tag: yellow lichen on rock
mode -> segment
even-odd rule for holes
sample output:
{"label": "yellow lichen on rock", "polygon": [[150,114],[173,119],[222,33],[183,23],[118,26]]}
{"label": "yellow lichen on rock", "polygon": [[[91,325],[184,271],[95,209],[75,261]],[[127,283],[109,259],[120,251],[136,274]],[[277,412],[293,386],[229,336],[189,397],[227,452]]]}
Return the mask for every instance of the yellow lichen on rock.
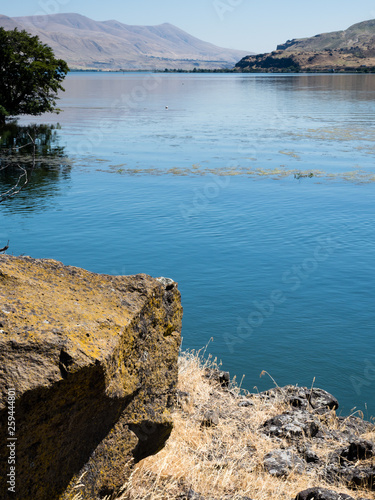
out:
{"label": "yellow lichen on rock", "polygon": [[[77,478],[85,471],[87,498],[92,498],[98,491],[113,492],[126,480],[128,462],[155,452],[162,447],[173,427],[169,411],[172,405],[177,377],[177,361],[180,338],[182,311],[177,285],[171,280],[157,280],[146,275],[126,276],[100,275],[54,261],[2,255],[0,261],[0,420],[5,422],[7,389],[13,386],[17,396],[17,425],[19,430],[17,487],[22,499],[72,498],[77,491],[74,487]],[[6,448],[0,444],[0,460],[6,464]]]}

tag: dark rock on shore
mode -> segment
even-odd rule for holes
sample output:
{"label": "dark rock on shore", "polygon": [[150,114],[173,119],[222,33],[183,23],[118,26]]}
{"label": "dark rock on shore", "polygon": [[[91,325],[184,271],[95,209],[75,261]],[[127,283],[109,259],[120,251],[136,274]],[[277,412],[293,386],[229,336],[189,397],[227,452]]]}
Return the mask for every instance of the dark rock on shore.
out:
{"label": "dark rock on shore", "polygon": [[268,435],[290,439],[299,439],[305,437],[312,437],[316,436],[321,427],[319,419],[305,410],[297,410],[293,411],[289,411],[268,420],[263,424],[264,432]]}
{"label": "dark rock on shore", "polygon": [[305,470],[306,462],[290,450],[286,450],[278,449],[280,450],[275,450],[266,455],[264,459],[264,465],[266,470],[272,475],[279,477],[285,476],[293,472],[301,473]]}
{"label": "dark rock on shore", "polygon": [[322,488],[311,488],[301,492],[296,496],[295,500],[354,500],[354,498],[345,494],[342,494]]}
{"label": "dark rock on shore", "polygon": [[[375,426],[371,423],[354,416],[338,417],[335,412],[339,407],[339,402],[333,395],[319,388],[312,388],[293,386],[278,387],[256,394],[239,395],[227,389],[227,382],[222,383],[222,371],[208,370],[206,376],[215,383],[221,385],[231,397],[237,398],[239,408],[255,407],[257,398],[264,401],[271,406],[282,403],[287,407],[286,411],[266,420],[259,429],[275,443],[275,449],[263,457],[263,468],[271,475],[278,477],[287,476],[291,473],[307,473],[314,471],[327,484],[343,484],[352,489],[363,488],[371,491],[375,490],[375,443],[361,436],[375,431]],[[299,494],[298,499],[342,500],[353,498],[322,488],[313,488]],[[202,426],[213,426],[218,424],[211,422],[210,414],[205,416]],[[327,456],[327,449],[333,450]]]}
{"label": "dark rock on shore", "polygon": [[[340,405],[335,397],[323,390],[287,386],[281,388],[277,387],[256,395],[252,395],[238,403],[250,401],[255,398],[260,398],[270,402],[285,402],[288,406],[288,410],[265,421],[261,428],[262,432],[274,440],[278,448],[264,457],[264,467],[269,473],[278,477],[287,476],[291,471],[299,473],[317,469],[321,478],[329,484],[344,484],[351,489],[363,488],[371,491],[375,491],[375,444],[361,435],[375,431],[375,425],[355,417],[337,417],[335,411]],[[295,500],[328,500],[351,499],[349,495],[343,495],[321,488],[313,488],[300,493]],[[336,448],[327,456],[324,450],[335,444]],[[324,453],[319,457],[319,449]]]}
{"label": "dark rock on shore", "polygon": [[264,392],[260,393],[260,397],[271,400],[283,400],[293,407],[303,409],[309,409],[314,410],[315,413],[325,413],[329,411],[338,409],[339,404],[336,398],[326,391],[318,388],[297,387],[295,386],[289,385],[281,388],[276,387]]}
{"label": "dark rock on shore", "polygon": [[202,421],[201,424],[202,427],[214,427],[218,425],[219,423],[219,415],[217,411],[215,410],[210,410],[206,412]]}
{"label": "dark rock on shore", "polygon": [[[227,496],[219,498],[207,498],[197,493],[192,489],[190,488],[188,492],[186,494],[182,494],[175,499],[178,500],[232,500],[232,496]],[[247,497],[243,496],[242,497],[238,497],[237,500],[252,500],[251,498],[246,496]]]}
{"label": "dark rock on shore", "polygon": [[207,369],[206,372],[206,377],[217,382],[224,388],[228,388],[230,383],[230,376],[229,372],[221,370],[215,369]]}
{"label": "dark rock on shore", "polygon": [[355,439],[345,448],[340,452],[340,463],[342,464],[346,462],[354,462],[358,460],[365,460],[374,456],[374,443],[363,439]]}
{"label": "dark rock on shore", "polygon": [[[357,462],[358,465],[348,464],[341,466],[337,466],[333,463],[328,463],[326,471],[326,479],[329,481],[335,481],[340,480],[345,483],[350,489],[356,489],[359,487],[375,491],[375,466],[363,464]],[[336,461],[335,457],[333,461]]]}
{"label": "dark rock on shore", "polygon": [[321,461],[318,455],[312,450],[310,446],[303,442],[302,443],[297,445],[297,450],[300,456],[309,464],[319,464],[322,462]]}

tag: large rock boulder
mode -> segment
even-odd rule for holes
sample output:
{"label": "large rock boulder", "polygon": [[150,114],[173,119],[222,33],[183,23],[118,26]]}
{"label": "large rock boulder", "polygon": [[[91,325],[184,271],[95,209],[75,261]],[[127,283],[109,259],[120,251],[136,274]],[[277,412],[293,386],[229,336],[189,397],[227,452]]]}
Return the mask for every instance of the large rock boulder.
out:
{"label": "large rock boulder", "polygon": [[[101,498],[113,493],[127,480],[130,464],[158,451],[163,447],[172,429],[170,410],[174,401],[182,311],[177,283],[167,279],[154,279],[146,275],[126,276],[99,275],[54,261],[0,255],[0,435],[1,491],[5,492],[15,484],[16,496],[9,490],[9,498],[20,498],[24,500],[71,499],[80,491],[83,499]],[[12,421],[7,419],[14,408],[15,436]],[[15,454],[15,466],[10,463]]]}

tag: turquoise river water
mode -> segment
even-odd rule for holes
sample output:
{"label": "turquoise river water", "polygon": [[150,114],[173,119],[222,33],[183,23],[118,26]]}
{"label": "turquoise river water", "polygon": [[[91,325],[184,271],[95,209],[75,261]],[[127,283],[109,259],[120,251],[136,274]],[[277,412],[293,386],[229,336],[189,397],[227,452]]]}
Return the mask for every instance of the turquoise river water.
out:
{"label": "turquoise river water", "polygon": [[164,275],[178,281],[184,307],[183,348],[200,349],[212,339],[206,352],[223,361],[223,366],[249,390],[265,390],[274,384],[268,376],[259,377],[265,369],[280,386],[288,383],[325,388],[339,399],[342,415],[361,409],[366,419],[375,416],[375,230],[374,226],[375,162],[375,75],[286,75],[106,73],[70,73],[65,82],[66,91],[59,102],[62,114],[20,118],[20,127],[32,123],[60,124],[55,139],[67,159],[58,161],[35,177],[34,183],[16,198],[0,205],[0,246],[10,239],[10,253],[55,259],[99,273]]}

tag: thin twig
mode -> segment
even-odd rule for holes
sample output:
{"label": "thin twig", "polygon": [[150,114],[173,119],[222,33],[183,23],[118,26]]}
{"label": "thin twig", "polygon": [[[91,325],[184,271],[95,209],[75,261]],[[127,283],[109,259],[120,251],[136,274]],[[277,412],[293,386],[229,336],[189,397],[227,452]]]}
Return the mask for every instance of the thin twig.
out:
{"label": "thin twig", "polygon": [[[16,166],[24,172],[19,176],[19,177],[15,185],[7,191],[3,193],[1,193],[0,198],[0,202],[4,201],[14,196],[20,192],[28,183],[29,180],[27,174],[27,170],[19,165]],[[21,181],[24,176],[25,179],[22,185],[20,185]]]}
{"label": "thin twig", "polygon": [[[15,196],[23,189],[27,186],[29,182],[36,165],[36,142],[35,131],[33,139],[29,133],[27,134],[29,137],[31,142],[23,146],[12,148],[13,149],[20,149],[27,146],[31,145],[33,146],[32,161],[32,165],[28,176],[27,169],[17,164],[17,166],[22,172],[18,178],[15,185],[7,191],[3,193],[0,193],[0,203]],[[6,168],[10,166],[8,165],[0,168],[0,170],[4,170]]]}

